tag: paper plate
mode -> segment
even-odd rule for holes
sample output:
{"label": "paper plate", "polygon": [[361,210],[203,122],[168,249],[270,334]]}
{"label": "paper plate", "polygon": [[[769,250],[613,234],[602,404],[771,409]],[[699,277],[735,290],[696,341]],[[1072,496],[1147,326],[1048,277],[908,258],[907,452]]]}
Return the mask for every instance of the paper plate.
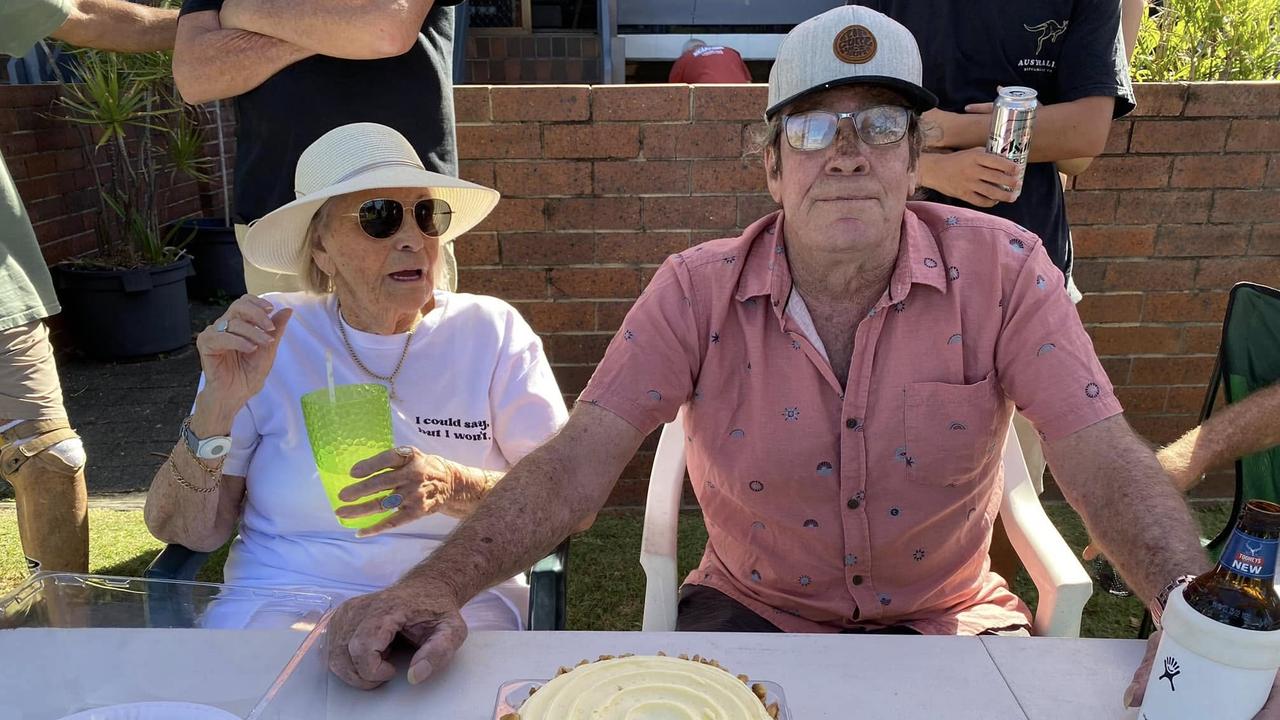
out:
{"label": "paper plate", "polygon": [[182,702],[139,702],[101,707],[83,711],[65,717],[60,720],[241,720],[238,716],[213,706]]}

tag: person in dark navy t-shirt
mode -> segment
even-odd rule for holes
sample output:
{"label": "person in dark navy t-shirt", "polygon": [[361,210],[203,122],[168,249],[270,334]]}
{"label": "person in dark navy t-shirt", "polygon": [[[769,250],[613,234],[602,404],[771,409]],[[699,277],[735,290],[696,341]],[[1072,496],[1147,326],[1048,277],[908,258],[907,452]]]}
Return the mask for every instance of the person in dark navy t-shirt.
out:
{"label": "person in dark navy t-shirt", "polygon": [[[1013,221],[1039,236],[1074,301],[1082,297],[1071,280],[1073,253],[1059,170],[1075,175],[1104,149],[1112,121],[1135,108],[1122,29],[1120,0],[1026,0],[1014,3],[985,0],[860,0],[856,3],[885,13],[912,30],[922,52],[924,85],[939,98],[939,107],[925,114],[928,147],[918,166],[925,199],[984,211]],[[1035,88],[1040,103],[1032,133],[1030,159],[1020,192],[1004,190],[1014,163],[985,151],[991,120],[991,104],[1002,85]],[[1042,492],[1046,462],[1039,438],[1032,424],[1016,413],[1013,423],[1033,485]],[[1019,563],[1001,523],[996,520],[990,551],[993,571],[1010,579]]]}
{"label": "person in dark navy t-shirt", "polygon": [[[1127,59],[1120,31],[1120,3],[1116,0],[1028,0],[1016,3],[967,0],[858,0],[858,4],[883,12],[908,27],[916,37],[923,55],[924,85],[939,97],[939,108],[924,115],[932,130],[927,142],[933,151],[922,155],[920,172],[927,199],[982,210],[1012,220],[1039,235],[1055,264],[1069,277],[1072,260],[1069,231],[1056,162],[1079,161],[1080,170],[1104,149],[1112,118],[1123,116],[1135,108]],[[1001,85],[1035,88],[1040,103],[1031,141],[1031,159],[1018,197],[998,187],[1008,165],[984,151],[990,123],[990,106]]]}
{"label": "person in dark navy t-shirt", "polygon": [[[329,0],[183,0],[174,57],[174,76],[179,91],[190,104],[234,97],[237,125],[233,206],[238,237],[243,237],[245,225],[294,199],[294,169],[303,150],[330,129],[361,121],[391,126],[407,138],[430,171],[457,176],[452,86],[453,7],[463,0],[388,0],[374,4]],[[246,264],[246,281],[250,292],[298,290],[295,277],[268,273]],[[441,249],[451,288],[457,276],[451,243]]]}

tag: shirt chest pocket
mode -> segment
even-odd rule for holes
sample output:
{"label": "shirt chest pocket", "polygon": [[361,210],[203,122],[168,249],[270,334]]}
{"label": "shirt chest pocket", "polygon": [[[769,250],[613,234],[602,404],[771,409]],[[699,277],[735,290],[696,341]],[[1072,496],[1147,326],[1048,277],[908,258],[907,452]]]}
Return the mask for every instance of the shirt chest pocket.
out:
{"label": "shirt chest pocket", "polygon": [[999,440],[1004,437],[1003,427],[997,427],[1008,420],[994,371],[980,382],[972,384],[954,384],[935,382],[910,383],[906,387],[904,420],[906,442],[905,457],[899,459],[907,465],[908,479],[931,486],[953,486],[976,481],[982,468],[997,449]]}

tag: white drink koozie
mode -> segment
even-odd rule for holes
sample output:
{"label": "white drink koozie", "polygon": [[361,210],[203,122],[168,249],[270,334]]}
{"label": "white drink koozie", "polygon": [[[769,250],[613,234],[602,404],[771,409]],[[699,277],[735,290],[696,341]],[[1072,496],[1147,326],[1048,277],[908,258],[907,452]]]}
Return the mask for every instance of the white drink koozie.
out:
{"label": "white drink koozie", "polygon": [[1162,617],[1163,633],[1149,677],[1139,718],[1143,720],[1171,720],[1212,718],[1216,720],[1251,720],[1266,702],[1280,666],[1280,631],[1268,632],[1236,628],[1214,621],[1190,607],[1183,597],[1183,588],[1178,588],[1170,597]]}

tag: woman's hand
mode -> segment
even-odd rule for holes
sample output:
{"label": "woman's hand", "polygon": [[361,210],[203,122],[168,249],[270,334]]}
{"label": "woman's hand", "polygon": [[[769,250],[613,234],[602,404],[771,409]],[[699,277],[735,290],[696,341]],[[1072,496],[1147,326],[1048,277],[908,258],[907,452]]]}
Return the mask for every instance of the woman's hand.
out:
{"label": "woman's hand", "polygon": [[354,518],[382,512],[394,508],[395,512],[378,523],[357,533],[358,537],[370,536],[407,524],[432,513],[441,512],[457,517],[465,516],[468,508],[485,493],[488,484],[478,477],[483,471],[462,467],[439,456],[426,454],[411,446],[402,446],[381,453],[358,463],[350,469],[352,477],[365,479],[342,489],[338,498],[345,502],[352,502],[386,490],[393,491],[385,498],[368,500],[339,508],[336,513],[339,517]]}
{"label": "woman's hand", "polygon": [[275,312],[271,303],[253,295],[246,294],[232,303],[221,317],[197,336],[196,344],[205,378],[205,386],[197,400],[197,409],[203,406],[216,417],[225,421],[228,415],[232,417],[262,388],[273,364],[279,344],[292,313],[288,308]]}

